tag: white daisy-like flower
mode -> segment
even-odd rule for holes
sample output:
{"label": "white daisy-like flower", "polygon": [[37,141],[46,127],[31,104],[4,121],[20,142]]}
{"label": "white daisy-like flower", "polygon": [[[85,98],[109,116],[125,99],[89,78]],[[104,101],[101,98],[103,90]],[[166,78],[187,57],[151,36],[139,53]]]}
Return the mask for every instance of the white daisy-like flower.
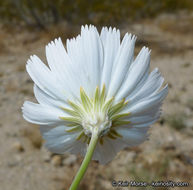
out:
{"label": "white daisy-like flower", "polygon": [[93,132],[96,131],[99,138],[94,152],[93,158],[103,164],[111,161],[120,150],[126,147],[135,146],[141,143],[147,139],[147,133],[150,125],[157,121],[161,112],[160,108],[162,103],[168,92],[168,86],[162,87],[164,80],[157,68],[150,73],[150,52],[148,48],[143,47],[135,59],[134,56],[134,51],[136,36],[126,33],[121,42],[120,39],[120,31],[114,28],[103,27],[100,35],[95,27],[86,25],[81,27],[81,34],[76,37],[66,42],[66,48],[64,47],[60,38],[53,41],[46,46],[46,56],[49,68],[36,56],[31,56],[27,63],[26,69],[34,82],[34,93],[39,104],[26,101],[23,106],[23,117],[29,122],[40,125],[40,130],[42,135],[46,142],[45,145],[51,152],[61,154],[65,152],[85,154]]}

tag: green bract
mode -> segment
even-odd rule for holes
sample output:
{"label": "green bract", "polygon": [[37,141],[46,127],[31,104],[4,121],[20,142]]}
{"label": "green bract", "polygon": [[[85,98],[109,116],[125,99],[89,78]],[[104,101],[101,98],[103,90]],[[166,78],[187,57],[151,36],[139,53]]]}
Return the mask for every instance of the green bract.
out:
{"label": "green bract", "polygon": [[78,132],[82,131],[77,137],[76,139],[85,142],[89,143],[93,129],[97,127],[99,132],[100,139],[99,142],[103,145],[103,136],[105,135],[112,139],[120,138],[122,137],[116,130],[115,126],[125,125],[131,123],[122,119],[131,114],[129,113],[120,113],[128,102],[123,99],[116,103],[114,97],[107,98],[106,94],[105,85],[104,84],[102,90],[100,91],[98,86],[97,86],[93,97],[89,97],[81,86],[80,91],[80,97],[81,101],[77,102],[67,101],[71,108],[67,108],[61,107],[62,110],[72,116],[70,117],[58,117],[61,119],[66,121],[69,128],[66,132],[73,132],[77,131]]}

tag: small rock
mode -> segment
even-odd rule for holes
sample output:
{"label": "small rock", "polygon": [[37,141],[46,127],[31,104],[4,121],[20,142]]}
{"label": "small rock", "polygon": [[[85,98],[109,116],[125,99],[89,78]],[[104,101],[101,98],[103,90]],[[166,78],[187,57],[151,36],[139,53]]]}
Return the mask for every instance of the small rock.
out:
{"label": "small rock", "polygon": [[163,149],[166,151],[172,150],[173,152],[176,148],[176,146],[174,144],[170,143],[168,144],[167,142],[164,146],[163,144]]}
{"label": "small rock", "polygon": [[14,161],[11,162],[10,160],[7,164],[8,167],[13,168],[11,167],[16,167],[18,164],[18,162]]}
{"label": "small rock", "polygon": [[183,85],[181,88],[181,91],[186,92],[187,91],[187,87]]}
{"label": "small rock", "polygon": [[168,84],[169,88],[172,88],[172,84],[169,82]]}
{"label": "small rock", "polygon": [[77,161],[77,157],[74,155],[70,155],[65,159],[63,161],[63,165],[70,166],[71,166]]}
{"label": "small rock", "polygon": [[185,115],[188,117],[190,117],[192,114],[192,112],[190,108],[188,107],[187,106],[184,110]]}
{"label": "small rock", "polygon": [[54,155],[52,158],[51,163],[55,166],[61,166],[62,164],[62,157],[58,155]]}
{"label": "small rock", "polygon": [[42,154],[42,158],[44,162],[50,162],[51,158],[51,156],[52,154],[42,146],[41,150]]}
{"label": "small rock", "polygon": [[15,167],[22,163],[22,157],[20,155],[16,155],[12,157],[11,156],[9,161],[8,159],[7,166],[10,167]]}
{"label": "small rock", "polygon": [[24,148],[20,142],[15,142],[13,145],[13,149],[17,151],[18,152],[23,152],[24,150]]}
{"label": "small rock", "polygon": [[185,122],[185,126],[188,128],[192,128],[193,130],[193,120],[191,119],[187,119]]}
{"label": "small rock", "polygon": [[162,116],[159,120],[160,125],[164,125],[165,121],[166,121],[165,117]]}
{"label": "small rock", "polygon": [[190,62],[186,62],[181,65],[185,68],[187,68],[191,66],[191,63]]}

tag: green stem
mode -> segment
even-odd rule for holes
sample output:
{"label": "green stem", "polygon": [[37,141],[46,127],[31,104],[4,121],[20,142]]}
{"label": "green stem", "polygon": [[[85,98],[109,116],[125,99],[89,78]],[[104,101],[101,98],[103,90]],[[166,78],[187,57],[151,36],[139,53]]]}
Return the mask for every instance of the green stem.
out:
{"label": "green stem", "polygon": [[69,190],[76,190],[87,169],[90,162],[92,158],[92,156],[94,152],[94,150],[98,141],[98,129],[96,128],[94,128],[91,138],[87,151],[87,152],[83,161],[80,168],[79,168],[78,172],[75,177],[71,185]]}

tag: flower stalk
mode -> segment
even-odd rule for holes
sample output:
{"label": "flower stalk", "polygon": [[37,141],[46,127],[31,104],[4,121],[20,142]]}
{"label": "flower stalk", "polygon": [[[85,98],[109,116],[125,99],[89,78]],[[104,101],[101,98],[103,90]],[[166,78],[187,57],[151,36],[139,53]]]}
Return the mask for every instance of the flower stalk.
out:
{"label": "flower stalk", "polygon": [[96,146],[98,141],[99,136],[99,132],[98,127],[94,127],[92,133],[90,142],[88,147],[87,152],[83,161],[73,181],[70,187],[70,190],[76,190],[80,182],[84,176],[85,173],[91,160]]}

